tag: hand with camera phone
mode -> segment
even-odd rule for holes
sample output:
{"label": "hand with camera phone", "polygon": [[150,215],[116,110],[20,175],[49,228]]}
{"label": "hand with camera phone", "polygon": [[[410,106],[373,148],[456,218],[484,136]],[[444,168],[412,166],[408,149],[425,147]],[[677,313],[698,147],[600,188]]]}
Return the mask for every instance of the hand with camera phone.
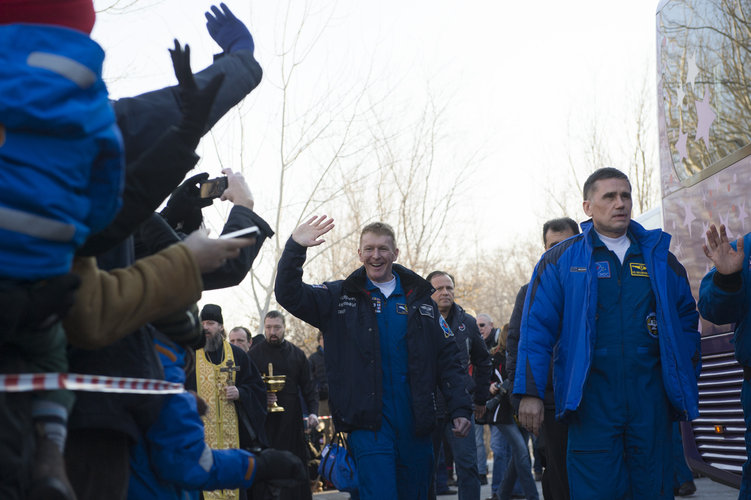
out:
{"label": "hand with camera phone", "polygon": [[253,211],[254,203],[253,197],[245,178],[241,172],[233,172],[233,169],[226,168],[221,171],[226,177],[228,184],[227,188],[221,195],[220,199],[223,201],[227,200],[231,202],[235,205],[243,206]]}

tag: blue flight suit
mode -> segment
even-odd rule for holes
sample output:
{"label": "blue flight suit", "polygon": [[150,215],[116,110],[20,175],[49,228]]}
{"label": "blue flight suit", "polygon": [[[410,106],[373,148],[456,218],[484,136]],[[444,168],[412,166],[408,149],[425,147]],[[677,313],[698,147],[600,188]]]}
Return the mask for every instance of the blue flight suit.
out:
{"label": "blue flight suit", "polygon": [[[740,365],[744,367],[744,378],[741,391],[741,400],[746,428],[745,437],[747,456],[751,457],[751,324],[748,313],[751,309],[751,294],[748,287],[751,282],[751,232],[743,236],[744,242],[744,264],[740,272],[729,275],[721,275],[714,267],[702,278],[698,307],[702,317],[718,325],[735,323],[733,342],[735,346],[735,356]],[[751,458],[744,462],[739,499],[751,499]],[[732,242],[731,246],[736,249],[736,242]]]}
{"label": "blue flight suit", "polygon": [[670,408],[663,384],[656,314],[656,300],[641,249],[633,239],[622,264],[616,255],[603,244],[595,233],[591,232],[593,240],[593,257],[597,272],[597,304],[594,354],[579,408],[572,416],[569,424],[567,465],[572,499],[645,499],[672,498],[672,480]]}
{"label": "blue flight suit", "polygon": [[370,295],[378,326],[381,357],[382,385],[383,390],[382,423],[380,430],[353,430],[349,438],[358,468],[359,493],[364,498],[376,498],[408,500],[427,498],[433,462],[431,435],[415,436],[415,427],[411,407],[412,398],[408,377],[408,352],[406,340],[408,312],[406,296],[396,273],[396,287],[387,299],[376,286],[367,278],[366,289]]}

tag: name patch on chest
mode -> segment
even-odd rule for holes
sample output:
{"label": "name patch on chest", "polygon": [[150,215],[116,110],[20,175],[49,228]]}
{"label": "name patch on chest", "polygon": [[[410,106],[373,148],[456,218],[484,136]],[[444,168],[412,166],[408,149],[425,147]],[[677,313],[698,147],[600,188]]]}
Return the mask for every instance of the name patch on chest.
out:
{"label": "name patch on chest", "polygon": [[379,314],[382,313],[382,301],[380,297],[378,297],[374,296],[373,298],[372,296],[372,302],[375,313]]}
{"label": "name patch on chest", "polygon": [[396,305],[396,313],[399,314],[406,315],[408,314],[408,310],[406,304],[402,304],[398,303]]}
{"label": "name patch on chest", "polygon": [[337,306],[337,314],[344,315],[347,308],[357,308],[356,298],[346,295],[342,295]]}
{"label": "name patch on chest", "polygon": [[611,273],[608,261],[599,261],[595,262],[596,268],[597,278],[602,279],[611,278]]}
{"label": "name patch on chest", "polygon": [[642,263],[637,263],[631,262],[633,263],[629,263],[630,272],[631,276],[638,277],[649,277],[646,264]]}
{"label": "name patch on chest", "polygon": [[431,317],[429,318],[434,318],[434,314],[432,305],[427,304],[424,304],[420,305],[419,311],[421,315]]}

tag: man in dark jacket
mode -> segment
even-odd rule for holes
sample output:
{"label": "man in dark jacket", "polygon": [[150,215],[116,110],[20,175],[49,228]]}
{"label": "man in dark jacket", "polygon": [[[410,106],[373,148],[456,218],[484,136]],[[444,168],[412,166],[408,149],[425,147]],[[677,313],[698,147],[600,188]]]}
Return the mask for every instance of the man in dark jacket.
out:
{"label": "man in dark jacket", "polygon": [[471,403],[466,391],[466,379],[459,361],[459,351],[452,332],[430,297],[433,290],[429,283],[411,271],[394,263],[398,255],[393,229],[385,223],[371,223],[362,230],[358,252],[359,260],[364,265],[345,279],[312,286],[302,282],[302,268],[307,248],[324,242],[319,238],[333,228],[333,220],[324,216],[311,218],[296,229],[287,243],[279,263],[275,289],[277,302],[291,313],[322,331],[326,341],[325,359],[328,376],[330,405],[337,430],[349,432],[350,445],[358,465],[359,492],[362,500],[427,498],[432,466],[432,450],[430,434],[435,425],[435,386],[443,392],[455,435],[466,436],[470,429]]}
{"label": "man in dark jacket", "polygon": [[[459,349],[463,369],[467,376],[467,390],[473,397],[475,417],[480,418],[484,415],[491,373],[490,355],[478,330],[476,320],[454,301],[454,277],[443,271],[433,271],[426,278],[435,290],[432,296],[438,307],[439,312],[449,325],[455,336],[455,340]],[[469,437],[453,437],[448,426],[434,430],[433,441],[435,449],[445,433],[452,449],[457,477],[458,496],[459,500],[480,499],[480,483],[474,434],[474,422]],[[439,407],[442,402],[439,394]]]}
{"label": "man in dark jacket", "polygon": [[[567,425],[555,420],[555,402],[553,393],[552,372],[552,362],[545,391],[544,406],[544,418],[541,430],[542,438],[545,443],[545,459],[546,466],[543,474],[542,483],[543,494],[546,500],[568,500],[570,496],[566,469]],[[518,293],[509,323],[508,341],[508,379],[513,386],[522,315],[528,284],[524,284]],[[573,219],[566,217],[547,221],[543,226],[543,243],[545,252],[562,241],[579,233],[579,227]]]}
{"label": "man in dark jacket", "polygon": [[[306,424],[311,428],[317,428],[318,397],[311,376],[310,366],[304,352],[285,338],[286,322],[283,314],[277,310],[268,311],[264,319],[264,332],[266,341],[252,348],[249,353],[250,358],[259,368],[263,375],[283,375],[285,379],[284,386],[277,392],[266,392],[267,404],[277,404],[285,410],[278,412],[270,411],[266,419],[265,427],[271,447],[291,452],[307,465],[310,459],[309,449],[305,438],[302,403],[306,404],[307,414]],[[312,499],[310,485],[307,483],[284,489],[278,492],[270,488],[252,490],[254,499],[295,500]]]}

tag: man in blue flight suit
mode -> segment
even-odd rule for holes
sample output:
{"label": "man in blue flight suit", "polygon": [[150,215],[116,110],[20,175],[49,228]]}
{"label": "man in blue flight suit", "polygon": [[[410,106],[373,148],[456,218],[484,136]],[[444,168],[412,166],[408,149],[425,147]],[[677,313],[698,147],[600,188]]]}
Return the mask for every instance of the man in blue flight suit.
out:
{"label": "man in blue flight suit", "polygon": [[432,288],[428,282],[413,272],[394,263],[398,255],[393,229],[386,224],[378,222],[367,225],[361,233],[358,257],[363,265],[346,279],[312,286],[302,282],[302,270],[307,248],[324,242],[319,238],[333,228],[333,218],[313,217],[296,229],[287,243],[279,263],[275,288],[276,300],[289,312],[323,332],[326,347],[324,355],[329,384],[330,407],[336,430],[350,432],[349,442],[357,463],[360,498],[364,500],[398,499],[403,500],[423,500],[427,498],[432,466],[432,448],[430,434],[436,424],[435,405],[435,388],[439,387],[444,396],[455,434],[462,437],[468,435],[472,406],[466,390],[467,382],[459,361],[459,351],[451,331],[431,298]]}
{"label": "man in blue flight suit", "polygon": [[[741,394],[741,399],[746,427],[745,437],[747,456],[751,457],[751,373],[751,326],[748,320],[748,313],[751,308],[751,294],[748,287],[751,282],[751,232],[733,243],[729,243],[725,226],[721,224],[719,232],[713,223],[706,234],[708,243],[704,247],[705,254],[715,265],[702,280],[700,288],[699,311],[704,318],[719,325],[735,323],[735,357],[743,367],[744,377]],[[751,499],[751,464],[749,459],[744,464],[739,499]]]}
{"label": "man in blue flight suit", "polygon": [[551,357],[554,351],[554,388],[557,418],[569,423],[567,462],[571,499],[672,499],[671,418],[692,419],[698,416],[697,380],[700,362],[698,315],[684,268],[669,251],[670,236],[660,230],[648,231],[631,219],[631,186],[625,174],[610,167],[595,171],[584,184],[584,212],[593,219],[582,224],[582,234],[566,240],[545,253],[537,265],[527,293],[522,321],[514,393],[522,395],[519,411],[520,423],[537,434],[543,417],[543,398]]}

